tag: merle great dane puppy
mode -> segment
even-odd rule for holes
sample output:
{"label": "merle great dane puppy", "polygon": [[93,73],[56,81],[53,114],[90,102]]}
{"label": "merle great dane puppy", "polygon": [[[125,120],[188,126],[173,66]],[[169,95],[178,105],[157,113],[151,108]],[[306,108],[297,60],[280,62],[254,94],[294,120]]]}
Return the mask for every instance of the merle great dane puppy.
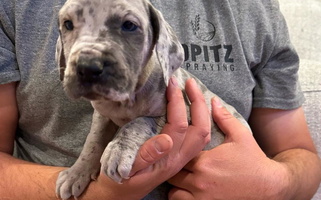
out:
{"label": "merle great dane puppy", "polygon": [[[57,43],[56,59],[59,66],[65,92],[72,98],[76,99],[82,97],[90,101],[95,110],[91,129],[79,158],[72,167],[60,173],[57,181],[56,194],[65,200],[72,195],[76,197],[80,195],[92,179],[95,179],[100,169],[117,183],[128,177],[137,152],[142,144],[151,137],[159,133],[166,120],[166,87],[171,76],[175,75],[183,91],[186,79],[195,78],[205,97],[207,104],[210,109],[210,99],[217,95],[211,92],[198,80],[182,68],[184,57],[183,49],[172,29],[164,19],[161,13],[157,10],[146,0],[68,0],[59,12],[59,26],[60,36]],[[224,136],[213,122],[212,125],[212,138],[206,149],[212,148],[223,142]],[[223,105],[247,126],[246,122],[234,108],[228,105],[221,100]],[[187,109],[189,103],[186,97]]]}

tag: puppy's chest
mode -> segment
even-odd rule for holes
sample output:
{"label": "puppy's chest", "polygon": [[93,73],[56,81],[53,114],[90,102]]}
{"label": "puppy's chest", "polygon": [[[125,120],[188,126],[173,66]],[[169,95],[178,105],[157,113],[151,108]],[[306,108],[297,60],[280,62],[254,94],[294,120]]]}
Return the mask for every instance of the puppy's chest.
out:
{"label": "puppy's chest", "polygon": [[100,101],[94,101],[96,102],[91,102],[93,107],[97,111],[103,116],[110,119],[116,124],[119,126],[122,126],[127,123],[133,119],[137,117],[135,111],[131,109],[129,109],[125,107],[120,103],[116,102]]}
{"label": "puppy's chest", "polygon": [[101,101],[94,101],[96,102],[91,102],[95,110],[97,111],[103,116],[110,119],[117,125],[121,127],[122,126],[136,118],[146,116],[153,116],[156,114],[151,112],[150,105],[149,106],[142,102],[136,103],[134,105],[130,105],[123,103],[119,102]]}

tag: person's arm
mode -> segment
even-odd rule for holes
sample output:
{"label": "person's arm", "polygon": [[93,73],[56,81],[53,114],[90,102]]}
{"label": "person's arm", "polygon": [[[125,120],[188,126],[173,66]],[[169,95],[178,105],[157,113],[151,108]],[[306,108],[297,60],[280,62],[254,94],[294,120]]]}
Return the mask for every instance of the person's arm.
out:
{"label": "person's arm", "polygon": [[[57,199],[55,192],[56,182],[59,172],[66,168],[58,167],[46,166],[24,161],[19,159],[17,159],[6,153],[0,152],[0,176],[2,177],[0,181],[0,199],[7,200],[23,200],[27,199],[40,200],[44,200]],[[145,179],[150,181],[143,182],[139,175],[136,179],[135,175],[132,179],[140,180],[140,183],[134,184],[131,180],[130,184],[118,184],[109,179],[105,174],[99,176],[96,181],[92,181],[84,194],[79,199],[89,199],[87,200],[96,199],[115,199],[119,197],[123,197],[120,199],[136,199],[131,196],[143,196],[147,194],[145,189],[147,184],[150,187],[159,185],[162,179]],[[149,159],[150,163],[145,163],[145,167],[155,162],[159,159],[167,154],[171,147],[172,142],[171,138],[162,136],[163,137],[152,138],[144,144],[143,148],[146,148],[147,154],[142,154],[136,159],[142,162]],[[161,153],[159,153],[156,149],[155,143],[157,143],[157,148],[166,150]],[[165,167],[158,170],[162,170],[165,175],[167,173]],[[126,192],[131,190],[135,193],[128,193]],[[160,142],[155,142],[158,138]],[[156,174],[156,169],[153,173]],[[148,156],[153,156],[152,158]]]}
{"label": "person's arm", "polygon": [[14,142],[14,138],[18,120],[18,111],[17,107],[15,91],[16,83],[12,83],[10,84],[0,85],[0,152],[3,152],[8,154],[12,154],[13,152]]}
{"label": "person's arm", "polygon": [[262,147],[267,154],[265,154],[255,140],[250,131],[245,127],[224,108],[220,106],[219,102],[213,100],[213,116],[215,121],[221,129],[226,135],[224,143],[211,150],[202,152],[195,158],[185,166],[183,170],[168,181],[176,187],[169,193],[170,200],[183,199],[189,200],[194,199],[225,199],[282,200],[300,200],[311,199],[320,183],[321,175],[320,161],[316,153],[305,123],[303,115],[302,108],[290,111],[275,110],[267,109],[254,109],[250,119],[254,134]]}
{"label": "person's arm", "polygon": [[282,110],[258,108],[253,109],[251,116],[249,121],[256,139],[258,143],[265,153],[274,160],[286,166],[287,171],[286,176],[288,179],[287,185],[284,189],[285,195],[283,199],[299,200],[310,199],[316,191],[320,183],[321,175],[321,164],[309,132],[302,107],[292,110]]}
{"label": "person's arm", "polygon": [[[200,90],[189,92],[189,96],[193,107],[202,108],[192,110],[192,125],[188,126],[184,100],[180,89],[172,78],[168,88],[168,122],[163,129],[161,134],[154,137],[144,143],[139,152],[133,170],[133,175],[129,180],[125,180],[122,185],[112,181],[104,175],[100,175],[96,181],[92,181],[83,195],[79,199],[127,199],[131,200],[140,199],[157,186],[175,174],[190,160],[197,155],[210,139],[210,116],[205,102]],[[20,160],[15,158],[10,155],[13,148],[13,142],[17,121],[17,113],[15,95],[15,84],[10,84],[6,85],[0,85],[0,106],[1,110],[0,115],[0,135],[1,139],[0,148],[0,193],[1,199],[31,199],[35,200],[54,199],[58,199],[55,195],[55,185],[58,173],[65,168],[40,165]],[[192,83],[190,87],[198,88]],[[13,116],[10,121],[8,116]],[[12,124],[11,128],[6,125]],[[204,115],[200,114],[208,113]]]}
{"label": "person's arm", "polygon": [[18,119],[18,112],[16,98],[16,83],[10,83],[8,84],[0,85],[0,176],[2,177],[0,181],[0,195],[2,199],[55,199],[54,188],[55,179],[62,168],[37,165],[17,159],[11,156],[13,152],[14,144],[14,140]]}
{"label": "person's arm", "polygon": [[[0,85],[0,175],[2,178],[0,182],[0,196],[4,199],[41,199],[41,197],[51,198],[55,198],[54,191],[54,180],[57,174],[62,169],[60,168],[49,167],[37,165],[17,159],[11,156],[14,146],[14,139],[18,118],[18,113],[15,90],[16,92],[16,83],[11,83],[9,84]],[[52,189],[52,192],[48,191]]]}

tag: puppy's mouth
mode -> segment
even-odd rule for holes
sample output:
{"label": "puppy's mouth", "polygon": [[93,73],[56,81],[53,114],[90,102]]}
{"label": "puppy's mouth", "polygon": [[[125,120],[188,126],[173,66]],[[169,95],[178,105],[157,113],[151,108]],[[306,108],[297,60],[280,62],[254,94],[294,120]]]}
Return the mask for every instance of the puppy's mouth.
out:
{"label": "puppy's mouth", "polygon": [[111,101],[120,102],[125,101],[129,99],[129,93],[121,93],[112,89],[97,89],[96,85],[95,85],[90,89],[82,89],[84,88],[79,89],[76,91],[74,91],[72,96],[75,98],[80,98],[82,97],[90,101],[100,100]]}

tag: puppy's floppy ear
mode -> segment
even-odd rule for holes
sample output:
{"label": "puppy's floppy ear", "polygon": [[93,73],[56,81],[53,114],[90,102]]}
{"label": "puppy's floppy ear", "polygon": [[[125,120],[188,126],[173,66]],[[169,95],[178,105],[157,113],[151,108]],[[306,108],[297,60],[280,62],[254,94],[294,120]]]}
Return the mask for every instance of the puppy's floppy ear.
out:
{"label": "puppy's floppy ear", "polygon": [[163,15],[155,8],[149,3],[150,19],[153,31],[153,41],[155,45],[154,49],[155,49],[158,60],[162,68],[164,79],[167,86],[168,82],[174,71],[180,67],[181,67],[184,61],[184,52],[183,48],[178,39],[176,35],[168,23],[164,19]]}
{"label": "puppy's floppy ear", "polygon": [[63,45],[61,40],[61,36],[59,36],[59,37],[56,44],[56,51],[55,58],[57,66],[59,70],[60,78],[61,81],[63,81],[64,77],[64,73],[66,66],[66,61],[65,59]]}

